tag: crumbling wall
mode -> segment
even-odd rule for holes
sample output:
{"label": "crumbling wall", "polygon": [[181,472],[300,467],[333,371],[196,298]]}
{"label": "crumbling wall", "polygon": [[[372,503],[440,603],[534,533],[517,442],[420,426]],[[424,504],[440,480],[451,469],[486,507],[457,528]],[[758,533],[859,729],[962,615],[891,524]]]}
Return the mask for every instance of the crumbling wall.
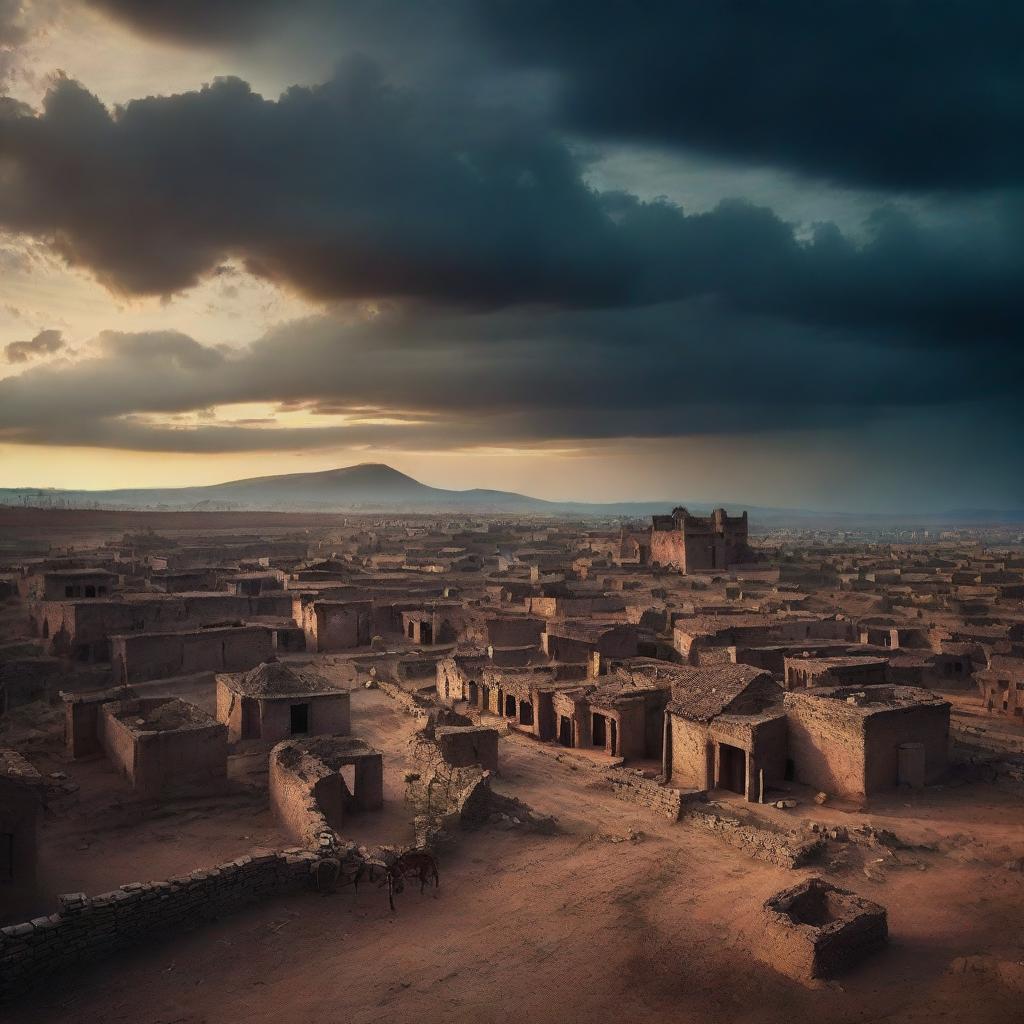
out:
{"label": "crumbling wall", "polygon": [[797,832],[779,832],[743,823],[739,819],[718,813],[717,805],[712,804],[701,806],[693,804],[684,820],[686,824],[714,835],[730,845],[757,859],[788,869],[800,867],[814,860],[825,847],[822,837],[813,836],[809,838]]}
{"label": "crumbling wall", "polygon": [[377,678],[375,685],[390,698],[396,701],[402,710],[418,719],[429,720],[440,725],[466,726],[472,724],[470,719],[440,704],[428,695],[408,691],[396,683]]}
{"label": "crumbling wall", "polygon": [[663,786],[629,769],[611,769],[603,772],[603,778],[611,784],[614,795],[620,799],[642,806],[672,821],[678,821],[683,813],[685,797],[681,791],[671,787]]}
{"label": "crumbling wall", "polygon": [[811,878],[770,898],[764,905],[764,935],[757,954],[777,970],[801,981],[832,977],[842,973],[885,945],[888,937],[886,908],[817,878]]}
{"label": "crumbling wall", "polygon": [[498,734],[497,729],[475,726],[438,726],[435,730],[435,739],[445,762],[452,765],[461,766],[477,765],[486,770],[498,771]]}
{"label": "crumbling wall", "polygon": [[706,724],[688,720],[673,713],[669,718],[670,727],[671,769],[670,779],[676,786],[704,790],[708,789],[712,783],[709,770],[708,731]]}
{"label": "crumbling wall", "polygon": [[311,870],[318,860],[315,854],[297,849],[244,856],[230,862],[157,882],[129,884],[92,898],[79,894],[61,896],[58,913],[0,929],[0,997],[12,996],[66,968],[107,955],[115,950],[144,944],[162,933],[188,928],[256,901],[302,889],[310,884]]}

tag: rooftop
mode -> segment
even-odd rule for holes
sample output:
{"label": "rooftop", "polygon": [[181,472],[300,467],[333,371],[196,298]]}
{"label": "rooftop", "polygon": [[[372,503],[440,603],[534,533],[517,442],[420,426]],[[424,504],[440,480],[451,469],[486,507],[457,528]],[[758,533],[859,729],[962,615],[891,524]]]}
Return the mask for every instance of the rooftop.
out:
{"label": "rooftop", "polygon": [[325,678],[311,669],[298,667],[278,662],[266,662],[244,673],[218,674],[218,681],[224,681],[230,688],[243,695],[261,698],[283,697],[299,694],[305,695],[340,694],[346,692],[332,687]]}
{"label": "rooftop", "polygon": [[769,673],[751,666],[739,664],[726,664],[705,668],[687,668],[674,681],[668,711],[680,717],[699,722],[708,722],[720,714],[754,682],[763,682],[777,687]]}

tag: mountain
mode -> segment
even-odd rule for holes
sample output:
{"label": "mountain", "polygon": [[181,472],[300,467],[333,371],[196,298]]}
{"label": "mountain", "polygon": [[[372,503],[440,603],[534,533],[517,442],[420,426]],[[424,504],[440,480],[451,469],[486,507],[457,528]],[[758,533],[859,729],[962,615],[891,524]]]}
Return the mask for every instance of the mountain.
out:
{"label": "mountain", "polygon": [[315,512],[360,511],[420,512],[457,511],[618,516],[642,519],[682,504],[700,513],[721,505],[733,512],[747,509],[753,525],[832,529],[848,529],[888,525],[930,527],[1013,525],[1024,523],[1024,511],[965,510],[945,512],[891,514],[816,512],[803,509],[762,507],[734,501],[669,500],[601,504],[544,500],[513,492],[481,489],[451,490],[428,486],[384,464],[371,463],[324,471],[258,477],[205,486],[97,491],[22,488],[0,489],[0,505],[51,506],[70,508],[145,509],[212,511],[298,511]]}
{"label": "mountain", "polygon": [[0,491],[0,504],[63,504],[67,506],[86,506],[223,510],[245,509],[335,511],[341,509],[401,509],[410,511],[457,510],[541,511],[553,507],[551,503],[512,492],[477,489],[462,491],[433,488],[384,464],[362,464],[333,470],[250,478],[213,485],[177,488],[124,489],[104,491],[80,491],[13,489]]}

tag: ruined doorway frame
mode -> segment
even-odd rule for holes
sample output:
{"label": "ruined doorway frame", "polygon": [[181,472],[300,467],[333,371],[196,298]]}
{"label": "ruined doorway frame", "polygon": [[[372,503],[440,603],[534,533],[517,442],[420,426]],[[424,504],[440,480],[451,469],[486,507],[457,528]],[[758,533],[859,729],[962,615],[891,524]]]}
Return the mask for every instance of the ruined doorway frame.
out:
{"label": "ruined doorway frame", "polygon": [[723,742],[718,742],[718,775],[716,779],[716,788],[746,796],[747,788],[747,752],[742,748]]}

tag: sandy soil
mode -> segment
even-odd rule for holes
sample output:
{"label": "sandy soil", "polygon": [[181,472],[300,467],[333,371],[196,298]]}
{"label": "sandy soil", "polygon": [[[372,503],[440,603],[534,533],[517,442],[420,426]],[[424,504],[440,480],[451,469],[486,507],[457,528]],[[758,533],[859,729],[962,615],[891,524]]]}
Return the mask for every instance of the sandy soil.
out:
{"label": "sandy soil", "polygon": [[[1023,960],[1024,874],[1003,865],[1024,853],[1024,809],[1018,792],[975,782],[875,802],[868,812],[804,803],[791,812],[766,811],[791,825],[805,817],[854,826],[866,820],[931,849],[903,851],[875,867],[876,850],[839,848],[828,877],[888,906],[892,939],[889,949],[838,982],[810,989],[773,973],[751,954],[756,914],[765,897],[807,875],[762,864],[682,824],[672,825],[609,795],[587,770],[558,762],[527,738],[502,739],[502,790],[558,817],[562,831],[552,838],[497,830],[467,834],[441,861],[441,889],[426,896],[406,891],[394,915],[376,887],[278,900],[61,979],[9,1010],[22,1023],[65,1022],[156,1024],[250,1021],[326,1022],[568,1022],[610,1019],[644,1022],[907,1021],[1009,1022],[1024,1019],[1024,997],[977,974],[949,973],[953,958],[975,954]],[[218,810],[215,817],[182,822],[175,813],[166,824],[181,840],[154,839],[154,822],[103,839],[115,861],[110,882],[166,875],[167,849],[213,860],[212,831],[217,830],[237,855],[240,835],[255,835],[266,820],[253,812],[244,832]],[[404,823],[398,770],[411,725],[378,692],[354,693],[354,730],[385,751],[391,761],[382,820],[358,824],[368,842]]]}

